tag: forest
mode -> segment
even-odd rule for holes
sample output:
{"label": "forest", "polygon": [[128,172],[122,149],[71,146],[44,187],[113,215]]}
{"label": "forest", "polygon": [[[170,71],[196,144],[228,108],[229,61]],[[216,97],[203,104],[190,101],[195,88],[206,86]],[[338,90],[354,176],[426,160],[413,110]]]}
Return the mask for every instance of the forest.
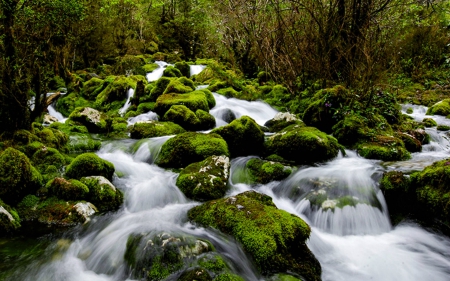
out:
{"label": "forest", "polygon": [[0,280],[78,280],[283,281],[448,280],[450,261],[450,0],[0,0]]}

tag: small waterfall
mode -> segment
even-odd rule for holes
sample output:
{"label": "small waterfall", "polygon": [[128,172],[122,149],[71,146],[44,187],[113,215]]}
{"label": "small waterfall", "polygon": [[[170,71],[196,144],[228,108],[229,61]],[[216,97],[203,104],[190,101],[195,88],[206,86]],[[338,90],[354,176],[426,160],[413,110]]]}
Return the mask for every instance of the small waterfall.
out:
{"label": "small waterfall", "polygon": [[196,75],[203,71],[206,67],[205,65],[190,65],[190,76]]}
{"label": "small waterfall", "polygon": [[128,126],[133,125],[138,122],[142,121],[157,120],[158,120],[158,115],[155,113],[151,111],[148,112],[134,117],[131,117],[127,120]]}
{"label": "small waterfall", "polygon": [[123,116],[131,105],[131,99],[134,95],[134,91],[136,91],[132,88],[130,88],[127,93],[127,100],[124,105],[119,111],[119,114]]}
{"label": "small waterfall", "polygon": [[148,82],[152,82],[157,80],[162,77],[165,67],[169,65],[168,63],[161,61],[155,61],[156,64],[160,67],[151,72],[146,75],[147,80]]}
{"label": "small waterfall", "polygon": [[264,125],[264,123],[271,119],[276,115],[277,111],[270,106],[266,103],[261,101],[254,101],[250,102],[233,98],[227,98],[224,96],[213,92],[216,102],[216,106],[209,111],[216,119],[216,126],[219,127],[230,123],[223,119],[225,115],[229,115],[231,114],[235,116],[235,118],[239,118],[244,115],[250,116],[252,118],[260,125]]}

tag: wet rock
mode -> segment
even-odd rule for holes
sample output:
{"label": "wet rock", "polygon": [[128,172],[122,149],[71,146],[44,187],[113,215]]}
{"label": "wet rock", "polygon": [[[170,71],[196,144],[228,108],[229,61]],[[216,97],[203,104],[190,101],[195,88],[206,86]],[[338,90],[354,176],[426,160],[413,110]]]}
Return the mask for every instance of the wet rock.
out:
{"label": "wet rock", "polygon": [[48,114],[45,114],[43,120],[43,124],[45,125],[49,125],[55,122],[58,122],[58,119],[55,117]]}
{"label": "wet rock", "polygon": [[266,122],[264,125],[265,126],[269,128],[270,132],[277,132],[287,127],[288,126],[296,124],[297,125],[304,125],[303,121],[302,121],[293,114],[288,112],[280,112],[276,114],[274,118]]}
{"label": "wet rock", "polygon": [[89,192],[87,196],[87,200],[92,203],[97,207],[99,211],[103,212],[116,210],[122,205],[123,201],[123,193],[118,189],[106,178],[102,176],[90,176],[88,177],[84,177],[79,181],[86,185],[89,190]]}
{"label": "wet rock", "polygon": [[115,169],[113,164],[110,162],[102,159],[93,153],[85,153],[76,157],[66,169],[66,176],[70,178],[79,179],[83,177],[90,176],[102,176],[110,180],[111,180]]}
{"label": "wet rock", "polygon": [[148,138],[180,134],[186,131],[179,125],[172,122],[161,122],[153,120],[148,121],[139,121],[132,126],[130,130],[130,137],[136,139]]}

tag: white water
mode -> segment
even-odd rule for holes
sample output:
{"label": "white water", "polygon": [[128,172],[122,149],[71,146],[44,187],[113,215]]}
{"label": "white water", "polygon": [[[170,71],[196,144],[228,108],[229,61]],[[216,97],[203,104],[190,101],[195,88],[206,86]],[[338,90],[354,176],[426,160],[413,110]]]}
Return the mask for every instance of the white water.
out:
{"label": "white water", "polygon": [[129,126],[141,121],[158,120],[158,115],[155,113],[151,111],[144,113],[134,117],[130,117],[127,121],[127,122]]}
{"label": "white water", "polygon": [[127,100],[122,108],[119,110],[119,114],[121,115],[125,114],[128,109],[131,105],[131,99],[134,95],[135,90],[132,88],[130,88],[127,93]]}
{"label": "white water", "polygon": [[162,77],[163,73],[165,69],[169,64],[165,62],[161,61],[155,61],[156,64],[160,67],[151,72],[146,75],[147,80],[148,82],[152,82],[157,80]]}
{"label": "white water", "polygon": [[[47,108],[49,115],[50,115],[58,119],[58,122],[64,123],[68,118],[63,116],[62,113],[58,112],[55,107],[55,103],[57,102],[54,102],[54,103],[48,106]],[[47,93],[47,97],[48,97],[54,94],[55,93]],[[61,93],[61,95],[65,95],[67,93]]]}
{"label": "white water", "polygon": [[206,67],[205,65],[190,65],[190,76],[196,75],[203,71]]}
{"label": "white water", "polygon": [[[320,166],[300,168],[285,181],[253,186],[231,180],[229,194],[235,194],[254,188],[272,197],[278,207],[301,217],[312,226],[312,232],[308,245],[322,265],[322,279],[326,281],[421,281],[425,280],[448,281],[450,274],[450,239],[429,232],[414,224],[404,224],[394,227],[390,224],[384,199],[373,178],[384,170],[378,161],[362,159],[350,150],[347,157],[340,156]],[[219,252],[225,255],[232,262],[231,267],[247,280],[262,280],[240,247],[229,238],[212,231],[195,227],[187,222],[186,212],[198,203],[187,200],[175,185],[176,174],[153,165],[161,146],[170,136],[139,141],[129,140],[109,142],[98,152],[98,156],[113,162],[120,177],[114,179],[114,184],[124,192],[126,200],[122,209],[113,214],[94,218],[84,231],[61,251],[60,255],[43,265],[37,261],[24,269],[19,269],[19,278],[10,280],[91,280],[95,281],[130,280],[125,274],[125,265],[123,257],[128,236],[133,233],[152,233],[174,231],[203,237],[211,241]],[[311,194],[324,189],[328,197],[352,196],[363,202],[354,207],[348,206],[325,211],[319,206],[311,206],[308,199]],[[259,123],[271,118],[273,109],[264,114],[265,105],[261,103],[252,103],[259,113]],[[235,100],[233,110],[242,107],[241,114],[256,115],[253,111],[244,112],[249,103]],[[250,157],[233,159],[231,173],[243,165]],[[441,155],[436,150],[434,155]]]}

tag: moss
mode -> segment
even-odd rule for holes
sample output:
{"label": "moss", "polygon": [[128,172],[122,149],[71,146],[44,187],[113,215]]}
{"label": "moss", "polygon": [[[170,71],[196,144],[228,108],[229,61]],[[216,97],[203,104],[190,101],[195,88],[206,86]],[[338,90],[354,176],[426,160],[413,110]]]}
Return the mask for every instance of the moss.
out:
{"label": "moss", "polygon": [[216,133],[220,135],[227,142],[230,153],[232,157],[235,157],[249,155],[260,155],[262,154],[264,139],[264,134],[257,123],[250,117],[246,116],[242,116],[242,117],[233,121],[229,124],[225,126],[214,129],[211,133]]}
{"label": "moss", "polygon": [[245,280],[241,277],[237,275],[229,273],[223,273],[225,274],[221,274],[214,278],[214,281],[243,281]]}
{"label": "moss", "polygon": [[145,73],[149,73],[154,71],[155,70],[159,68],[159,65],[155,63],[150,63],[152,64],[145,64],[142,68]]}
{"label": "moss", "polygon": [[6,204],[0,199],[0,237],[3,236],[9,236],[16,233],[17,231],[21,226],[21,221],[15,209],[11,208],[10,206]]}
{"label": "moss", "polygon": [[446,116],[450,114],[450,99],[445,99],[441,101],[436,103],[428,109],[426,114],[429,115],[439,115]]}
{"label": "moss", "polygon": [[43,173],[48,165],[52,165],[56,167],[57,169],[61,169],[65,166],[66,162],[65,161],[65,157],[57,150],[53,148],[49,148],[43,147],[35,152],[32,157],[31,160],[34,165],[38,170],[39,172]]}
{"label": "moss", "polygon": [[20,145],[26,145],[30,143],[31,142],[36,140],[34,135],[31,132],[27,130],[18,130],[14,132],[13,137],[14,142]]}
{"label": "moss", "polygon": [[108,83],[106,87],[97,95],[95,102],[95,107],[104,111],[115,110],[120,109],[123,105],[127,98],[127,93],[130,88],[136,89],[136,84],[138,80],[142,81],[147,84],[145,77],[141,76],[132,76],[128,77],[122,76],[110,76],[105,79],[105,83]]}
{"label": "moss", "polygon": [[450,126],[444,125],[438,125],[437,128],[438,131],[446,131],[450,130]]}
{"label": "moss", "polygon": [[165,77],[162,77],[156,81],[155,86],[150,92],[149,100],[155,102],[160,95],[162,95],[167,87],[173,79]]}
{"label": "moss", "polygon": [[175,68],[179,70],[182,75],[182,76],[189,77],[190,77],[190,67],[187,63],[183,61],[184,62],[176,62],[174,66],[175,66]]}
{"label": "moss", "polygon": [[426,127],[433,127],[437,126],[437,122],[434,119],[430,118],[424,118],[422,121],[423,125]]}
{"label": "moss", "polygon": [[270,92],[265,95],[265,101],[275,107],[280,109],[284,109],[286,108],[286,104],[292,99],[292,95],[289,92],[287,88],[281,85],[275,85]]}
{"label": "moss", "polygon": [[27,194],[33,193],[40,187],[39,178],[39,173],[33,170],[33,168],[27,156],[21,152],[13,148],[9,147],[0,154],[0,198],[6,202],[4,203],[15,205]]}
{"label": "moss", "polygon": [[67,117],[68,116],[72,113],[75,108],[80,107],[92,107],[93,103],[91,101],[87,100],[80,95],[80,94],[76,92],[72,92],[72,93],[67,94],[58,99],[56,103],[56,108],[62,115]]}
{"label": "moss", "polygon": [[210,91],[207,89],[201,89],[197,91],[199,91],[204,93],[207,100],[208,105],[210,109],[214,107],[215,107],[216,103],[214,96],[211,91]]}
{"label": "moss", "polygon": [[56,178],[49,181],[46,185],[47,192],[51,196],[55,196],[61,199],[68,200],[86,200],[89,190],[87,186],[79,181],[74,179],[67,180],[63,178]]}
{"label": "moss", "polygon": [[107,124],[105,120],[106,116],[100,112],[92,108],[88,107],[83,108],[79,107],[74,110],[69,116],[69,120],[73,121],[86,127],[90,133],[96,133],[105,132]]}
{"label": "moss", "polygon": [[206,253],[205,255],[200,258],[199,257],[198,263],[200,266],[206,269],[210,272],[212,272],[216,274],[222,271],[227,269],[227,265],[223,259],[222,258],[222,257],[217,254],[210,253]]}
{"label": "moss", "polygon": [[196,268],[189,269],[183,272],[177,280],[180,281],[194,281],[192,280],[201,281],[212,281],[212,278],[206,269],[200,267],[196,267]]}
{"label": "moss", "polygon": [[173,135],[180,134],[186,131],[180,126],[172,122],[147,121],[144,122],[138,122],[131,127],[130,132],[130,137],[136,139],[149,138],[169,135]]}
{"label": "moss", "polygon": [[73,160],[71,164],[67,166],[66,172],[66,176],[70,178],[79,179],[83,177],[90,176],[102,176],[111,181],[114,170],[114,165],[110,162],[102,159],[93,153],[85,153],[78,156]]}
{"label": "moss", "polygon": [[336,157],[341,148],[336,139],[312,127],[304,127],[297,125],[292,125],[271,136],[266,140],[265,145],[267,150],[267,154],[275,154],[280,156],[289,161],[293,161],[298,164],[310,164],[325,161]]}
{"label": "moss", "polygon": [[88,100],[92,101],[96,101],[95,100],[99,93],[103,91],[106,87],[109,84],[102,79],[94,77],[87,81],[87,82],[83,83],[83,87],[81,93],[82,96]]}
{"label": "moss", "polygon": [[192,80],[188,79],[184,77],[180,77],[182,78],[175,79],[170,82],[167,86],[163,93],[163,94],[176,93],[182,94],[191,92],[195,90],[195,86]]}
{"label": "moss", "polygon": [[284,179],[288,177],[292,173],[292,169],[283,165],[279,163],[271,162],[255,158],[250,160],[246,163],[246,167],[250,174],[253,183],[257,183],[266,184],[272,181],[279,181]]}
{"label": "moss", "polygon": [[224,88],[217,91],[217,93],[224,96],[228,98],[235,98],[239,96],[239,92],[235,90],[235,89],[231,87],[226,87],[228,88]]}
{"label": "moss", "polygon": [[33,142],[23,146],[19,146],[17,149],[24,153],[28,158],[32,158],[35,152],[45,147],[45,145],[38,141],[33,141]]}
{"label": "moss", "polygon": [[[57,149],[61,149],[68,141],[68,135],[52,126],[52,127],[48,128],[44,128],[41,130],[36,130],[35,128],[35,134],[39,141],[45,145],[49,147],[52,147]],[[58,123],[60,122],[55,122]]]}
{"label": "moss", "polygon": [[272,119],[267,121],[264,125],[264,126],[268,128],[270,132],[277,132],[291,125],[300,125],[300,126],[304,125],[304,123],[294,115],[290,113],[286,112],[281,112],[283,113],[279,113]]}
{"label": "moss", "polygon": [[85,177],[80,180],[82,184],[86,185],[89,191],[87,196],[87,200],[92,203],[97,207],[99,211],[104,212],[109,211],[116,210],[122,205],[123,201],[123,193],[118,189],[109,181],[105,178],[101,176],[92,176],[90,177]]}
{"label": "moss", "polygon": [[63,147],[69,152],[77,152],[94,151],[99,149],[101,145],[100,141],[92,139],[91,135],[88,132],[87,128],[81,125],[77,125],[73,122],[68,119],[65,123],[61,123],[57,122],[52,124],[51,126],[60,130],[66,133],[69,137],[68,143]]}
{"label": "moss", "polygon": [[250,191],[233,197],[207,202],[188,211],[188,216],[190,220],[202,226],[215,228],[227,234],[234,236],[243,246],[244,250],[252,256],[260,272],[264,274],[289,271],[299,274],[310,280],[320,280],[321,268],[319,263],[306,246],[305,242],[310,234],[310,228],[302,219],[285,211],[277,209],[269,196]]}
{"label": "moss", "polygon": [[206,134],[191,132],[186,132],[178,135],[164,143],[159,156],[156,162],[159,165],[163,167],[182,168],[192,163],[199,162],[210,156],[217,155],[223,155],[230,156],[226,142],[217,134]]}
{"label": "moss", "polygon": [[228,88],[231,86],[225,81],[218,81],[210,85],[206,88],[212,92],[216,92],[221,89]]}
{"label": "moss", "polygon": [[112,68],[112,72],[115,74],[121,74],[128,73],[145,75],[145,70],[144,72],[143,67],[146,63],[146,59],[145,58],[141,56],[126,55],[124,56],[115,58],[115,62]]}
{"label": "moss", "polygon": [[224,196],[227,190],[227,184],[230,164],[229,162],[229,158],[225,156],[210,156],[203,161],[191,164],[181,171],[177,179],[176,184],[187,197],[199,201],[203,201],[220,198]]}
{"label": "moss", "polygon": [[197,130],[206,130],[211,129],[215,127],[216,123],[215,117],[210,114],[210,113],[200,109],[198,109],[195,113],[199,121],[199,125],[197,128]]}
{"label": "moss", "polygon": [[394,137],[382,136],[378,136],[373,142],[369,142],[358,145],[357,150],[358,154],[365,158],[370,159],[377,159],[385,161],[395,161],[406,160],[410,158],[410,153],[406,149],[403,143],[400,139]]}
{"label": "moss", "polygon": [[185,94],[164,94],[158,97],[155,105],[154,110],[158,115],[162,116],[174,105],[184,105],[194,112],[199,109],[209,112],[210,107],[208,102],[207,95],[202,91],[195,91]]}
{"label": "moss", "polygon": [[182,75],[179,69],[178,69],[173,66],[169,66],[171,65],[167,66],[163,73],[163,76],[166,77],[181,77]]}
{"label": "moss", "polygon": [[397,133],[395,136],[402,140],[404,144],[406,149],[410,152],[421,152],[422,150],[422,145],[420,141],[413,136],[409,134],[403,133]]}
{"label": "moss", "polygon": [[209,113],[199,109],[195,113],[185,106],[183,105],[173,105],[164,115],[163,120],[170,121],[180,125],[182,127],[187,130],[193,131],[202,130],[212,129],[215,125],[215,118]]}
{"label": "moss", "polygon": [[413,112],[413,108],[409,107],[406,111],[407,114],[412,114]]}

